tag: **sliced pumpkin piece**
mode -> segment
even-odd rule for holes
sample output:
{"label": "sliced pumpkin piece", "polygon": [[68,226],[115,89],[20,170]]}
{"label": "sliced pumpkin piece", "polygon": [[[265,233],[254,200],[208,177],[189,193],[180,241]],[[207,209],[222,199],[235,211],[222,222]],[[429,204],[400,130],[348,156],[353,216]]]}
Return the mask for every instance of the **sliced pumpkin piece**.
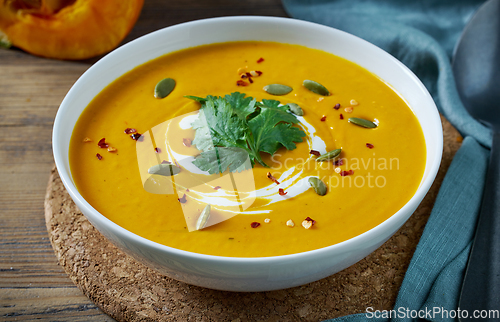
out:
{"label": "sliced pumpkin piece", "polygon": [[144,0],[7,0],[0,0],[0,32],[11,44],[35,55],[58,59],[69,59],[73,60],[90,58],[108,52],[117,46],[130,31],[138,18],[143,5]]}

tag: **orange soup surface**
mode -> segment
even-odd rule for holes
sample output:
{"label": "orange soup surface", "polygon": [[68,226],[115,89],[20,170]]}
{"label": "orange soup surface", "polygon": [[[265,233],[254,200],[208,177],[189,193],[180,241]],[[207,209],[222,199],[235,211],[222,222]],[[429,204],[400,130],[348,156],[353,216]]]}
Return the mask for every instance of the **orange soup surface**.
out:
{"label": "orange soup surface", "polygon": [[[95,97],[79,118],[70,141],[70,163],[73,179],[82,196],[99,212],[117,224],[140,236],[170,247],[202,254],[236,257],[262,257],[298,253],[333,245],[357,236],[380,224],[400,209],[413,195],[421,182],[424,171],[426,154],[423,133],[416,117],[404,99],[386,83],[360,66],[328,53],[296,45],[267,42],[229,42],[191,48],[172,53],[143,64],[114,81]],[[193,120],[200,119],[200,102],[186,97],[223,97],[236,92],[243,93],[259,102],[276,99],[283,106],[293,102],[302,108],[303,116],[296,116],[298,123],[292,125],[305,133],[294,149],[288,150],[282,145],[273,156],[263,152],[259,153],[265,166],[256,161],[251,169],[209,175],[193,166],[193,161],[199,154]],[[175,80],[175,87],[165,98],[155,98],[155,86],[164,78]],[[304,80],[311,80],[325,87],[331,95],[320,95],[303,86]],[[181,170],[173,176],[151,173],[151,167],[165,167],[170,164]],[[282,95],[267,92],[264,87],[271,84],[287,85],[292,91]],[[318,194],[308,181],[312,176],[320,179],[328,190],[325,195]],[[332,160],[317,162],[318,155],[341,148],[341,154]],[[356,125],[352,117],[371,122],[376,127],[370,128]],[[200,214],[206,215],[206,222],[200,227]],[[229,150],[229,160],[237,157]],[[262,125],[263,131],[271,129]]]}

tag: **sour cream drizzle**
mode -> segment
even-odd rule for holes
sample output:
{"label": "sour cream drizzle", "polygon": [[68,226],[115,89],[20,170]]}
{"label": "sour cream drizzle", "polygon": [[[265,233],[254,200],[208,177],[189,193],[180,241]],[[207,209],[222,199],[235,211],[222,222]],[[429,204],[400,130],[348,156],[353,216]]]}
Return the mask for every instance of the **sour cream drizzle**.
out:
{"label": "sour cream drizzle", "polygon": [[[198,202],[204,204],[211,204],[213,208],[226,212],[245,214],[267,214],[273,212],[265,207],[278,202],[282,202],[288,199],[299,195],[311,188],[308,182],[309,176],[304,176],[304,163],[313,158],[311,154],[304,162],[289,168],[276,179],[281,183],[279,184],[272,183],[253,192],[240,192],[238,200],[235,202],[234,193],[229,193],[222,189],[215,190],[209,193],[197,191],[196,189],[190,189],[190,198],[194,199]],[[326,144],[324,140],[316,134],[316,130],[303,116],[297,116],[298,124],[306,134],[306,141],[310,150],[316,150],[322,154],[326,152]],[[193,173],[208,175],[208,172],[202,171],[192,164],[194,157],[189,155],[182,155],[170,149],[169,153],[175,161],[187,170]],[[256,197],[268,201],[257,208],[250,210],[237,211],[235,207],[248,204],[249,197],[253,199]],[[181,129],[186,130],[192,128],[192,124],[198,117],[198,115],[188,115],[180,120],[178,125]],[[284,196],[279,195],[278,190],[280,188],[284,189],[288,193]],[[168,137],[166,141],[168,148]]]}

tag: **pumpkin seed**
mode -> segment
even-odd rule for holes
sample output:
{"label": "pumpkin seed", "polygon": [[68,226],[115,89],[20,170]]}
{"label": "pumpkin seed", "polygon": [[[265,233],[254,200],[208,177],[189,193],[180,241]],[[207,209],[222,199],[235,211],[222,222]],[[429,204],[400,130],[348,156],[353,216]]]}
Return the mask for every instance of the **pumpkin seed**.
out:
{"label": "pumpkin seed", "polygon": [[170,164],[157,164],[148,169],[148,173],[150,174],[154,174],[164,176],[172,176],[178,174],[181,170],[180,168],[174,165]]}
{"label": "pumpkin seed", "polygon": [[175,88],[176,84],[175,80],[170,78],[165,78],[158,82],[156,86],[155,87],[154,93],[154,97],[160,99],[167,97],[173,90]]}
{"label": "pumpkin seed", "polygon": [[270,85],[266,85],[263,89],[268,93],[272,95],[278,95],[276,96],[284,95],[290,93],[293,89],[294,88],[285,85],[279,84],[271,84]]}
{"label": "pumpkin seed", "polygon": [[212,205],[208,204],[207,205],[202,211],[197,221],[196,226],[196,230],[199,230],[205,228],[206,225],[210,216],[211,206]]}
{"label": "pumpkin seed", "polygon": [[315,93],[323,96],[327,96],[331,95],[331,94],[326,87],[325,87],[319,83],[311,80],[304,80],[303,82],[303,86],[307,89]]}
{"label": "pumpkin seed", "polygon": [[290,111],[294,114],[298,116],[303,116],[304,114],[303,110],[302,109],[298,104],[292,103],[288,103],[287,106],[288,106]]}
{"label": "pumpkin seed", "polygon": [[367,128],[376,128],[377,126],[377,124],[376,124],[371,121],[365,119],[352,117],[348,119],[349,122],[362,127]]}
{"label": "pumpkin seed", "polygon": [[323,154],[316,158],[316,161],[320,162],[334,159],[339,156],[342,150],[340,149],[336,149]]}
{"label": "pumpkin seed", "polygon": [[325,184],[322,180],[317,177],[310,177],[308,180],[309,184],[313,187],[314,191],[319,195],[322,196],[326,195],[327,191],[327,188]]}

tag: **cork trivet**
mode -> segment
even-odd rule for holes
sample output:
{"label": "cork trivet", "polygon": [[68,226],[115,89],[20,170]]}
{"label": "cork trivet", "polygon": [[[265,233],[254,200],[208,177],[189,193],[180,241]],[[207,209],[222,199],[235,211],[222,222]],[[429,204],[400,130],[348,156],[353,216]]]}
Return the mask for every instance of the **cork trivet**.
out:
{"label": "cork trivet", "polygon": [[56,170],[52,170],[45,200],[45,216],[51,242],[60,263],[74,283],[102,310],[119,321],[318,321],[350,314],[366,312],[367,307],[381,310],[392,308],[405,273],[429,215],[445,173],[449,166],[452,158],[460,146],[461,136],[447,121],[442,118],[444,129],[444,147],[443,160],[436,181],[415,213],[394,236],[372,254],[354,265],[334,275],[306,285],[284,290],[255,293],[236,293],[212,290],[185,284],[161,275],[137,262],[107,241],[84,217],[68,195]]}

